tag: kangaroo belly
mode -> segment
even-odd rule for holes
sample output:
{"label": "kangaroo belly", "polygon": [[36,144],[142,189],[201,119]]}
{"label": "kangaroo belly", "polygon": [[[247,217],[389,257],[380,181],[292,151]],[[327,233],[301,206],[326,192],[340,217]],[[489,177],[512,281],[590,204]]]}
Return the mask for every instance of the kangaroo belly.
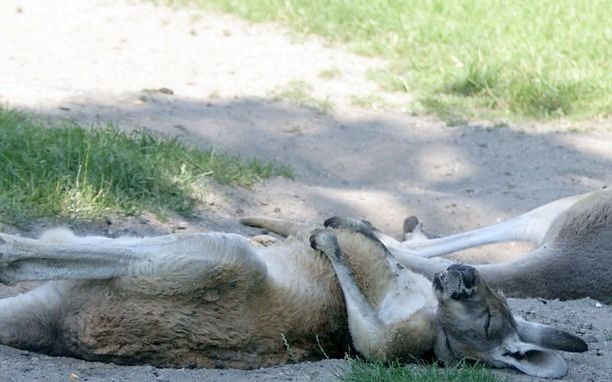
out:
{"label": "kangaroo belly", "polygon": [[217,367],[240,362],[238,351],[242,349],[253,330],[248,320],[248,306],[231,294],[220,291],[202,291],[191,296],[151,295],[136,294],[132,291],[114,287],[113,282],[87,282],[73,289],[66,303],[60,324],[61,342],[67,353],[84,359],[108,361],[127,364],[144,363],[170,367]]}
{"label": "kangaroo belly", "polygon": [[340,356],[345,352],[349,341],[343,304],[332,273],[328,280],[306,277],[289,282],[280,279],[273,272],[261,285],[244,288],[231,282],[214,288],[204,288],[188,295],[182,294],[162,293],[164,280],[124,279],[79,282],[67,291],[59,325],[58,352],[88,360],[109,361],[122,364],[139,364],[146,363],[162,367],[212,367],[255,368],[287,362],[321,358],[325,356]]}

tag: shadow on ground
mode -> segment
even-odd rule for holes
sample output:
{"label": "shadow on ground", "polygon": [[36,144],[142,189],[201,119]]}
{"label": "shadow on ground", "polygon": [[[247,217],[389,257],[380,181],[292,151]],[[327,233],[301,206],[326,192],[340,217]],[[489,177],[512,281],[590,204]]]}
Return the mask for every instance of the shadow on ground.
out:
{"label": "shadow on ground", "polygon": [[92,93],[51,106],[33,111],[43,116],[75,119],[82,122],[113,122],[126,129],[144,128],[178,138],[192,145],[207,147],[243,157],[277,161],[290,165],[295,173],[295,181],[276,179],[258,187],[254,193],[242,192],[227,213],[231,215],[233,207],[241,213],[269,213],[306,218],[344,214],[369,218],[386,229],[398,231],[402,218],[409,214],[419,214],[437,231],[446,232],[475,225],[492,223],[492,219],[518,213],[559,197],[601,188],[611,182],[612,152],[607,131],[576,133],[561,132],[552,128],[491,127],[479,124],[451,127],[429,118],[389,113],[382,114],[361,110],[323,114],[318,111],[258,98],[213,99],[202,101],[172,95],[145,93],[99,94]]}

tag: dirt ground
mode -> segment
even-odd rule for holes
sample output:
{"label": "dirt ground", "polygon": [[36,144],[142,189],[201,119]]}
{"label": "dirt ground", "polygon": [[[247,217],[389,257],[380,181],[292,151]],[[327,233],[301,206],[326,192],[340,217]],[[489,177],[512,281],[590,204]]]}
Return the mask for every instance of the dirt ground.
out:
{"label": "dirt ground", "polygon": [[[366,218],[383,230],[398,236],[404,217],[417,214],[431,232],[443,234],[490,224],[560,197],[600,189],[612,183],[612,124],[609,120],[574,123],[559,121],[550,124],[477,122],[450,127],[436,118],[411,112],[411,94],[384,93],[364,77],[368,70],[385,65],[383,61],[358,56],[314,38],[297,37],[275,25],[251,25],[231,16],[188,10],[173,10],[144,4],[107,0],[67,0],[61,1],[7,0],[0,2],[0,104],[55,118],[69,118],[84,122],[113,121],[125,129],[145,128],[198,145],[248,157],[277,160],[292,166],[296,179],[274,178],[249,190],[209,185],[210,192],[197,220],[184,221],[178,218],[162,224],[152,217],[113,220],[109,226],[82,225],[74,228],[78,231],[96,230],[109,235],[215,230],[249,234],[256,231],[239,226],[237,217],[256,214],[316,222],[332,215],[347,215]],[[341,360],[329,360],[250,371],[226,370],[162,370],[147,366],[129,367],[49,357],[0,346],[0,381],[69,380],[72,372],[82,381],[132,381],[136,380],[199,381],[329,381],[341,374],[346,364]],[[588,299],[568,302],[513,299],[510,306],[530,319],[553,324],[581,335],[589,344],[590,350],[583,354],[566,354],[570,369],[567,381],[608,381],[612,371],[612,308]],[[312,86],[312,97],[334,106],[326,113],[273,98],[292,81],[303,81]],[[466,257],[488,261],[507,258],[527,249],[522,244],[510,244],[467,253]],[[384,110],[364,109],[352,105],[352,99],[376,94],[390,105]],[[511,371],[499,372],[518,380],[532,380]],[[33,232],[44,227],[44,222],[34,225]],[[169,88],[171,93],[147,90]],[[330,79],[320,72],[336,73]]]}

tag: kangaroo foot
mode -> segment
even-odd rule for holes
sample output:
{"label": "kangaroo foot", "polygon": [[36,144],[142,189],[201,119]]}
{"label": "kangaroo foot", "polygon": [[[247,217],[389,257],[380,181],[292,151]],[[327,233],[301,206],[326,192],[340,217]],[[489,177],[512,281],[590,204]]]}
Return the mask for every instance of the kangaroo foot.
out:
{"label": "kangaroo foot", "polygon": [[405,219],[403,224],[404,240],[407,241],[418,241],[427,240],[438,237],[437,235],[433,235],[427,232],[423,229],[423,225],[416,216],[410,216]]}
{"label": "kangaroo foot", "polygon": [[404,234],[411,233],[418,227],[420,223],[417,217],[415,216],[409,216],[404,220],[403,225],[403,230]]}

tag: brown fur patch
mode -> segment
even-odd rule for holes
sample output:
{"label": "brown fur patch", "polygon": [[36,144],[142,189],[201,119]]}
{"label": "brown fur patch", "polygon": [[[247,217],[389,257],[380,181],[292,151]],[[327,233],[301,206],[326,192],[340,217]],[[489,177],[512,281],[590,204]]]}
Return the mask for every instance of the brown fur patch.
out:
{"label": "brown fur patch", "polygon": [[370,303],[374,308],[378,309],[383,299],[393,283],[393,275],[389,268],[389,264],[385,258],[384,248],[378,243],[358,233],[344,230],[335,231],[338,242],[341,248],[355,280]]}

